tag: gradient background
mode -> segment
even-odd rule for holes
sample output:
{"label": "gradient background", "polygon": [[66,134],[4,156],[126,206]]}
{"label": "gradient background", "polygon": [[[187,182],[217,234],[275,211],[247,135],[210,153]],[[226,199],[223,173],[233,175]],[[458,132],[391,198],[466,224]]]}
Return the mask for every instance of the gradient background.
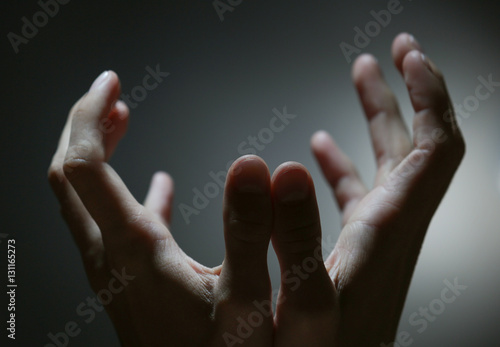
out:
{"label": "gradient background", "polygon": [[[193,188],[202,189],[211,179],[208,172],[224,170],[227,162],[238,157],[237,145],[269,124],[273,108],[284,109],[298,116],[259,153],[273,170],[283,161],[296,160],[307,166],[315,179],[325,238],[336,239],[340,231],[340,219],[330,191],[310,153],[309,140],[315,130],[328,129],[344,150],[352,157],[367,184],[373,182],[375,167],[365,120],[350,80],[350,68],[338,45],[343,41],[352,44],[355,26],[363,27],[372,18],[369,11],[385,9],[388,1],[244,1],[220,21],[210,1],[121,2],[117,1],[72,1],[60,7],[59,13],[15,54],[6,36],[9,31],[20,33],[23,15],[30,18],[40,8],[35,1],[1,2],[0,9],[3,30],[1,75],[2,89],[0,106],[2,151],[1,194],[2,232],[17,239],[17,346],[45,346],[48,333],[61,331],[68,320],[75,320],[83,331],[70,341],[70,346],[119,346],[107,314],[99,313],[94,321],[86,325],[74,309],[92,293],[85,278],[78,252],[58,211],[58,205],[45,176],[70,106],[86,91],[99,72],[111,68],[120,75],[125,93],[141,82],[147,65],[172,73],[132,111],[129,130],[111,162],[138,200],[143,201],[152,174],[157,170],[167,170],[175,179],[176,193],[172,230],[177,242],[190,256],[211,267],[224,259],[220,194],[187,226],[177,208],[180,203],[192,204]],[[415,346],[499,346],[500,226],[500,97],[499,89],[461,124],[468,146],[465,158],[428,231],[398,329],[409,331]],[[457,105],[474,92],[479,74],[500,81],[500,13],[492,1],[400,1],[405,9],[362,51],[376,54],[409,122],[413,115],[405,87],[390,58],[391,41],[401,30],[413,33],[446,76],[451,97]],[[420,334],[408,321],[409,315],[440,296],[443,280],[456,278],[469,288]],[[279,269],[272,253],[270,267],[274,286],[279,279]],[[6,238],[0,245],[1,264],[6,264]],[[7,297],[2,295],[2,321],[6,320]],[[5,322],[1,324],[1,342],[6,340]],[[2,289],[6,277],[2,266]]]}

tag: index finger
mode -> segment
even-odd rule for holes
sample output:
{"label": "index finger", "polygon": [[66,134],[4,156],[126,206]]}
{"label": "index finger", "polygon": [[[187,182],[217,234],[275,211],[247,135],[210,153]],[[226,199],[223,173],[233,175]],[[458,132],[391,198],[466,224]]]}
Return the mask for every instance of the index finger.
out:
{"label": "index finger", "polygon": [[[89,91],[73,111],[70,137],[67,151],[63,166],[65,175],[68,179],[86,208],[101,230],[104,243],[106,247],[116,247],[124,237],[131,224],[140,220],[144,210],[143,206],[138,203],[116,172],[105,161],[108,156],[106,144],[106,139],[108,135],[103,127],[109,113],[119,96],[120,88],[118,77],[114,72],[104,72],[94,83]],[[140,236],[136,234],[130,236]]]}

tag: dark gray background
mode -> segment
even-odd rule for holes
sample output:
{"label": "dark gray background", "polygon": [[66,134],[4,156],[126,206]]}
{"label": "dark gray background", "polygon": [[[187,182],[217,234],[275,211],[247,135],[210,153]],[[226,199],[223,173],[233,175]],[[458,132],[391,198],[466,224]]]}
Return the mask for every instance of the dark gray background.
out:
{"label": "dark gray background", "polygon": [[[385,9],[388,1],[244,1],[220,21],[210,1],[121,2],[117,1],[72,1],[60,7],[58,14],[15,54],[6,36],[10,32],[20,33],[22,16],[32,17],[40,8],[35,1],[2,2],[0,9],[3,30],[1,75],[2,87],[0,108],[2,152],[1,189],[2,232],[17,240],[17,346],[45,346],[48,332],[60,332],[68,321],[77,321],[83,332],[71,340],[70,346],[118,346],[117,338],[104,312],[88,325],[74,311],[91,293],[74,243],[59,214],[58,205],[46,181],[46,171],[70,107],[86,91],[95,77],[105,69],[114,69],[120,76],[125,93],[141,82],[147,66],[159,65],[171,74],[132,112],[130,128],[111,162],[136,197],[142,202],[153,172],[166,169],[175,179],[176,195],[172,229],[178,243],[192,258],[213,267],[223,260],[221,211],[222,193],[186,225],[177,207],[181,203],[191,204],[194,188],[202,189],[211,179],[208,172],[224,170],[227,162],[238,157],[237,145],[269,124],[273,108],[284,109],[298,116],[259,153],[273,170],[282,162],[295,159],[308,167],[315,179],[325,238],[337,239],[340,220],[330,193],[310,153],[309,138],[318,128],[330,131],[345,151],[353,158],[367,184],[372,184],[375,168],[366,125],[350,77],[350,68],[338,45],[343,41],[352,44],[355,26],[362,27],[371,20],[370,11]],[[500,148],[499,89],[461,124],[468,146],[467,155],[429,229],[401,320],[400,329],[410,332],[414,346],[500,346],[499,253]],[[500,25],[498,8],[488,2],[402,0],[403,9],[363,51],[376,54],[408,120],[413,116],[404,85],[392,63],[389,50],[393,37],[402,30],[413,33],[445,74],[452,97],[457,105],[474,92],[480,75],[500,80],[499,49]],[[408,322],[410,315],[439,297],[445,279],[455,279],[469,288],[420,334]],[[270,254],[272,282],[276,286],[279,275],[274,255]],[[6,239],[1,240],[1,263],[6,265]],[[1,301],[2,321],[6,320],[6,296]],[[6,340],[4,322],[0,330],[2,341]],[[3,264],[0,278],[5,281]]]}

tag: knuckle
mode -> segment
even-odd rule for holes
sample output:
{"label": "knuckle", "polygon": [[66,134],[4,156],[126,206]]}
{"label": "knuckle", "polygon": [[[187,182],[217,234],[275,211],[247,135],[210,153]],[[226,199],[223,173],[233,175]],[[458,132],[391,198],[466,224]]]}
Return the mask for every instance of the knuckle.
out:
{"label": "knuckle", "polygon": [[85,93],[78,101],[73,104],[70,110],[70,114],[74,114],[76,111],[76,110],[80,108],[82,103],[85,99],[87,97],[88,93]]}
{"label": "knuckle", "polygon": [[281,246],[285,248],[288,253],[298,254],[310,251],[314,249],[321,244],[319,231],[320,229],[320,225],[319,221],[313,221],[308,223],[287,228],[276,234],[277,240]]}
{"label": "knuckle", "polygon": [[226,222],[226,226],[230,233],[232,237],[241,242],[247,244],[254,244],[263,242],[264,240],[268,240],[270,236],[271,228],[271,224],[261,220],[259,220],[242,218],[241,216],[231,216]]}
{"label": "knuckle", "polygon": [[63,164],[62,169],[66,178],[70,178],[74,177],[76,173],[89,170],[94,165],[87,158],[81,157],[72,156],[70,157],[66,157]]}
{"label": "knuckle", "polygon": [[72,174],[76,171],[81,171],[93,166],[92,153],[93,155],[93,147],[91,142],[85,139],[81,141],[77,144],[69,147],[63,162],[62,168],[65,175],[67,176]]}
{"label": "knuckle", "polygon": [[75,118],[77,118],[84,117],[87,113],[88,115],[88,110],[84,107],[83,107],[82,103],[77,103],[72,110],[72,112]]}
{"label": "knuckle", "polygon": [[270,209],[254,208],[236,208],[227,208],[224,212],[224,226],[231,237],[240,242],[246,244],[251,244],[260,243],[266,240],[269,240],[272,227],[272,217]]}
{"label": "knuckle", "polygon": [[238,240],[245,243],[257,243],[269,238],[272,227],[272,213],[270,208],[235,208],[234,207],[228,208],[224,211],[224,216],[225,226],[232,236]]}
{"label": "knuckle", "polygon": [[48,169],[47,174],[48,179],[49,183],[53,186],[57,185],[65,179],[64,174],[62,168],[55,165],[56,164],[51,164]]}

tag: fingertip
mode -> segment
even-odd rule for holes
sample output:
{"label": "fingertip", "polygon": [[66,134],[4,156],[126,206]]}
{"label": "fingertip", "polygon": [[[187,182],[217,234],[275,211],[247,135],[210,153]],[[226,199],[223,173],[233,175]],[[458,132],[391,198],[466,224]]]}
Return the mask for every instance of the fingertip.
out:
{"label": "fingertip", "polygon": [[166,172],[162,171],[158,171],[154,173],[153,178],[154,183],[160,184],[165,187],[167,187],[173,189],[174,183],[172,177]]}
{"label": "fingertip", "polygon": [[255,164],[260,163],[261,163],[267,167],[267,165],[263,159],[256,155],[251,154],[247,155],[244,155],[236,159],[233,163],[230,168],[230,172],[232,169],[236,169],[239,166],[244,162],[254,162]]}
{"label": "fingertip", "polygon": [[311,139],[311,143],[312,145],[316,145],[324,143],[332,140],[331,137],[331,136],[327,131],[323,130],[319,130],[312,135]]}
{"label": "fingertip", "polygon": [[109,118],[113,120],[116,119],[121,120],[119,121],[124,121],[128,120],[130,113],[129,109],[126,103],[121,100],[119,100],[115,103],[114,107],[110,113]]}
{"label": "fingertip", "polygon": [[322,140],[325,136],[328,136],[328,132],[325,130],[321,129],[313,133],[313,134],[310,139],[311,144],[313,144],[317,142]]}
{"label": "fingertip", "polygon": [[270,182],[270,174],[267,165],[263,159],[254,155],[246,155],[237,159],[230,167],[226,183],[226,187],[230,191],[236,191],[242,193],[264,193],[269,191]]}
{"label": "fingertip", "polygon": [[359,56],[355,61],[353,65],[352,72],[352,79],[357,86],[366,76],[370,76],[375,72],[380,74],[380,70],[378,65],[378,61],[373,55],[365,53]]}
{"label": "fingertip", "polygon": [[361,53],[356,59],[353,65],[355,67],[357,65],[365,63],[366,64],[371,64],[376,63],[378,62],[377,58],[373,55],[369,53]]}
{"label": "fingertip", "polygon": [[406,83],[411,85],[412,82],[423,83],[427,79],[432,78],[443,79],[440,73],[435,66],[426,55],[421,52],[417,50],[411,50],[404,58],[402,67],[403,71],[403,76]]}
{"label": "fingertip", "polygon": [[89,89],[89,92],[93,92],[98,91],[105,88],[109,84],[119,84],[119,79],[117,75],[114,71],[110,70],[105,70],[94,80]]}
{"label": "fingertip", "polygon": [[117,85],[119,86],[120,85],[120,81],[118,75],[115,71],[111,70],[108,70],[106,71],[109,75],[110,84]]}
{"label": "fingertip", "polygon": [[422,52],[423,50],[421,46],[414,36],[405,32],[400,34],[394,39],[391,50],[394,62],[396,66],[401,73],[403,72],[403,62],[407,54],[412,51],[415,50]]}
{"label": "fingertip", "polygon": [[273,174],[273,180],[277,179],[288,172],[293,171],[302,171],[307,173],[308,174],[309,173],[306,167],[302,164],[298,162],[293,161],[289,161],[281,164],[276,168]]}
{"label": "fingertip", "polygon": [[422,53],[420,51],[416,50],[412,50],[407,53],[404,57],[402,63],[402,73],[405,80],[407,82],[408,78],[421,68],[423,65]]}
{"label": "fingertip", "polygon": [[121,84],[120,80],[118,76],[114,71],[110,70],[109,69],[110,79],[109,85],[111,90],[110,96],[111,96],[113,100],[118,100],[121,93]]}
{"label": "fingertip", "polygon": [[416,40],[413,35],[407,32],[401,32],[401,33],[397,35],[394,39],[392,43],[391,50],[392,52],[396,52],[400,50],[402,47],[409,46],[409,44],[415,43],[417,41]]}
{"label": "fingertip", "polygon": [[92,92],[97,90],[103,87],[107,83],[110,78],[110,74],[108,70],[105,70],[94,80],[89,89],[89,92]]}
{"label": "fingertip", "polygon": [[311,139],[311,144],[312,150],[315,156],[319,159],[318,157],[325,153],[329,153],[335,149],[335,142],[331,135],[326,131],[320,130],[313,135]]}
{"label": "fingertip", "polygon": [[273,190],[273,194],[277,202],[282,203],[292,203],[304,200],[309,196],[313,188],[312,180],[309,172],[302,164],[295,162],[287,162],[280,165],[273,174],[272,182]]}
{"label": "fingertip", "polygon": [[158,216],[159,216],[164,225],[170,225],[172,204],[174,193],[174,185],[171,177],[167,172],[159,171],[153,174],[150,185],[149,190],[145,199],[144,206]]}
{"label": "fingertip", "polygon": [[114,103],[118,99],[121,92],[121,88],[120,81],[118,75],[114,71],[110,70],[105,70],[95,79],[90,88],[87,95],[91,95],[96,94],[105,96],[108,103]]}

